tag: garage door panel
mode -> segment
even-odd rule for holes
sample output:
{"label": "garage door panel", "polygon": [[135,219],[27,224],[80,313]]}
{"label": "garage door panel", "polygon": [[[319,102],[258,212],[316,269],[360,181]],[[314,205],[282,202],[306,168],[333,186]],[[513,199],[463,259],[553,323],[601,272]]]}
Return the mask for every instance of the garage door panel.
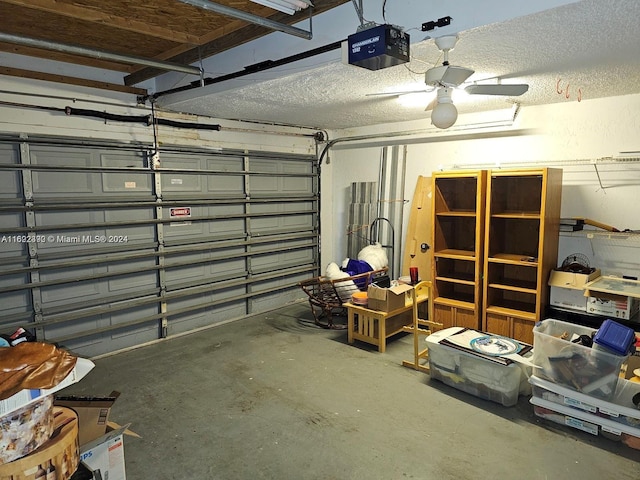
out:
{"label": "garage door panel", "polygon": [[127,291],[131,289],[135,289],[143,285],[147,287],[158,287],[158,278],[155,259],[148,259],[109,264],[107,270],[109,274],[116,274],[119,272],[138,270],[136,273],[131,273],[110,277],[107,282],[108,290],[111,293],[122,291]]}
{"label": "garage door panel", "polygon": [[253,258],[252,263],[253,268],[263,270],[272,270],[286,266],[297,266],[303,264],[313,263],[314,253],[314,249],[310,247],[306,249],[281,252],[270,254],[261,255]]}
{"label": "garage door panel", "polygon": [[198,262],[206,259],[210,255],[206,253],[196,253],[192,254],[172,255],[167,261],[167,266],[165,276],[167,284],[180,283],[192,279],[198,279],[203,277],[207,271],[207,267],[205,263],[197,263],[193,265],[176,267],[172,266],[177,263],[188,262]]}
{"label": "garage door panel", "polygon": [[[38,338],[58,342],[82,356],[98,355],[235,319],[282,305],[304,295],[286,272],[302,265],[305,270],[317,259],[316,201],[291,201],[296,197],[317,195],[316,159],[308,156],[282,158],[278,155],[201,151],[160,152],[160,170],[145,169],[148,148],[140,148],[129,145],[89,146],[89,142],[72,145],[69,140],[19,143],[0,139],[0,164],[16,165],[17,171],[5,170],[0,178],[0,202],[10,207],[0,214],[0,228],[31,228],[46,239],[28,247],[27,243],[0,244],[0,257],[6,272],[0,271],[0,289],[24,285],[24,289],[4,294],[0,326],[18,317],[30,321]],[[33,184],[34,214],[27,217],[24,212],[23,175],[25,185]],[[31,265],[35,271],[9,274],[9,270]],[[278,277],[272,281],[259,279],[272,276]],[[28,163],[45,168],[27,168]],[[38,289],[28,285],[37,281]],[[160,327],[165,319],[166,331]]]}
{"label": "garage door panel", "polygon": [[[153,177],[151,173],[147,173],[127,172],[123,173],[114,172],[102,173],[102,193],[108,194],[112,193],[144,196],[151,194],[153,185]],[[100,153],[101,165],[105,167],[136,168],[144,168],[144,157],[139,153],[128,152],[119,154],[111,153]]]}
{"label": "garage door panel", "polygon": [[[1,173],[0,178],[0,200],[13,199],[22,198],[22,185],[20,172],[8,170]],[[19,150],[17,145],[4,145],[0,144],[0,164],[7,165],[14,165],[19,163]]]}
{"label": "garage door panel", "polygon": [[[200,175],[177,172],[161,172],[161,186],[163,192],[179,192],[202,193],[202,179]],[[161,158],[161,168],[190,170],[197,171],[202,169],[202,160],[198,155],[194,158],[182,157],[178,157],[170,155],[163,155]]]}
{"label": "garage door panel", "polygon": [[107,291],[105,279],[90,279],[88,278],[106,272],[105,266],[85,266],[59,270],[45,270],[41,272],[40,277],[41,282],[52,282],[56,280],[57,284],[42,286],[41,291],[43,306],[48,307],[62,305],[70,301],[76,301],[81,298],[88,300],[100,298],[101,295]]}
{"label": "garage door panel", "polygon": [[256,291],[262,290],[277,289],[285,287],[290,287],[285,290],[279,290],[275,292],[256,296],[250,299],[250,310],[258,312],[272,310],[281,307],[285,304],[300,299],[300,289],[296,286],[291,286],[297,284],[288,277],[282,277],[259,283],[253,286]]}
{"label": "garage door panel", "polygon": [[136,223],[139,225],[121,225],[105,228],[104,235],[107,236],[107,244],[112,246],[131,242],[132,244],[152,241],[156,241],[156,229],[154,221],[155,213],[153,209],[147,208],[128,208],[130,209],[108,210],[104,213],[106,223],[121,223],[125,222]]}
{"label": "garage door panel", "polygon": [[21,238],[29,234],[23,232],[19,232],[16,228],[25,227],[24,214],[20,213],[0,213],[0,228],[7,232],[0,234],[0,256],[2,251],[8,248],[13,249],[15,248],[10,244],[19,243],[23,243]]}
{"label": "garage door panel", "polygon": [[[231,195],[242,195],[244,192],[244,175],[228,175],[213,175],[207,176],[207,192],[216,195],[224,194]],[[242,158],[225,158],[216,157],[207,159],[207,170],[226,172],[242,172],[244,168],[244,162]]]}
{"label": "garage door panel", "polygon": [[[147,342],[157,338],[157,330],[159,327],[159,320],[152,320],[143,323],[128,325],[141,319],[150,318],[158,313],[157,305],[147,305],[112,313],[109,317],[109,324],[112,326],[121,326],[110,335],[111,340],[122,339],[134,336],[137,338],[134,344],[140,341]],[[127,344],[133,343],[127,340]]]}
{"label": "garage door panel", "polygon": [[[35,217],[36,221],[36,225],[44,227],[51,226],[62,226],[84,225],[89,224],[92,226],[83,229],[92,229],[94,225],[99,226],[105,222],[105,215],[104,211],[79,210],[70,210],[45,211],[36,213]],[[76,235],[81,230],[73,230],[68,227],[63,230],[55,230],[65,235],[69,232]]]}
{"label": "garage door panel", "polygon": [[[101,183],[100,173],[64,171],[33,171],[33,182],[34,196],[42,195],[47,196],[62,196],[66,197],[73,193],[86,195],[94,192]],[[46,150],[36,146],[30,150],[31,163],[46,166],[79,167],[99,167],[99,161],[90,151],[86,151],[64,148],[53,150]]]}
{"label": "garage door panel", "polygon": [[[244,253],[244,249],[225,249],[223,251],[214,255],[212,252],[188,254],[176,256],[172,255],[170,261],[167,261],[166,280],[169,285],[175,283],[180,284],[189,280],[197,280],[208,277],[213,278],[221,278],[235,276],[246,273],[246,261],[244,257],[236,258],[230,258],[221,260],[220,256],[225,255],[233,257]],[[175,267],[171,265],[184,262],[185,263],[193,262],[195,264]]]}
{"label": "garage door panel", "polygon": [[[21,290],[0,293],[0,304],[4,315],[11,315],[30,312],[32,308],[31,298],[28,287]],[[30,276],[27,274],[13,274],[0,277],[0,289],[7,288],[12,288],[27,285],[30,281]],[[14,266],[9,267],[14,269]]]}
{"label": "garage door panel", "polygon": [[241,299],[225,302],[223,300],[241,296],[245,293],[244,287],[236,287],[234,288],[227,288],[220,292],[211,292],[195,296],[190,296],[168,302],[167,307],[169,314],[173,311],[178,311],[195,307],[200,307],[184,313],[180,313],[170,316],[169,328],[172,333],[179,333],[228,320],[237,318],[246,314],[246,306],[245,301]]}

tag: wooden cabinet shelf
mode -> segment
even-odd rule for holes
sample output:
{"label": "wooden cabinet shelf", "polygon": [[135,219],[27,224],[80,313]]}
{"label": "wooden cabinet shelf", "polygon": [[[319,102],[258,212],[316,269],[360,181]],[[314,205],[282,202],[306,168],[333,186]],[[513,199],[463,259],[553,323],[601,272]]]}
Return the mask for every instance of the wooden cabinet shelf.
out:
{"label": "wooden cabinet shelf", "polygon": [[537,284],[531,284],[528,286],[523,286],[511,284],[488,283],[488,287],[498,289],[531,294],[537,294]]}
{"label": "wooden cabinet shelf", "polygon": [[529,320],[533,322],[537,321],[536,318],[536,314],[522,309],[522,305],[513,304],[506,306],[499,306],[491,305],[486,308],[486,312],[505,316],[506,317],[512,317],[521,318]]}
{"label": "wooden cabinet shelf", "polygon": [[480,329],[482,291],[481,287],[484,229],[484,213],[486,182],[486,170],[473,171],[437,172],[432,176],[433,186],[433,256],[432,271],[435,321],[443,324],[443,328],[457,326],[475,329]]}
{"label": "wooden cabinet shelf", "polygon": [[475,261],[476,257],[474,256],[475,252],[470,250],[444,249],[433,253],[435,257],[444,258],[448,258],[466,261]]}
{"label": "wooden cabinet shelf", "polygon": [[521,219],[536,220],[540,219],[540,211],[530,212],[510,211],[508,212],[495,213],[491,215],[494,218]]}
{"label": "wooden cabinet shelf", "polygon": [[435,214],[439,217],[474,217],[475,219],[476,213],[475,211],[463,210],[456,210],[454,211],[448,211],[438,212]]}
{"label": "wooden cabinet shelf", "polygon": [[472,301],[456,300],[456,299],[440,297],[440,298],[434,301],[434,305],[447,306],[466,309],[471,310],[474,308],[474,302]]}
{"label": "wooden cabinet shelf", "polygon": [[453,277],[438,276],[436,279],[442,281],[467,285],[474,285],[475,281],[472,279],[455,278]]}
{"label": "wooden cabinet shelf", "polygon": [[490,263],[500,263],[518,265],[529,267],[537,267],[538,264],[534,257],[519,255],[520,254],[502,253],[497,253],[487,257],[487,261]]}
{"label": "wooden cabinet shelf", "polygon": [[533,343],[533,324],[540,320],[548,297],[548,287],[546,283],[550,272],[557,264],[558,235],[562,181],[562,170],[549,168],[525,170],[491,170],[487,177],[485,243],[483,302],[484,306],[482,324],[485,331],[508,336],[527,343]]}

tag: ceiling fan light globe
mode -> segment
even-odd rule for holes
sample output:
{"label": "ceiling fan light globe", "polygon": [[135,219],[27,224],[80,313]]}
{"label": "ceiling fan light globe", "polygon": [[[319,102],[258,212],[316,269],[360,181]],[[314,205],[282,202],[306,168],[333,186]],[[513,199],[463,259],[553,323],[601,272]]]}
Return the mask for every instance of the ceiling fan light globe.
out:
{"label": "ceiling fan light globe", "polygon": [[458,113],[457,109],[453,103],[438,103],[434,108],[431,115],[431,121],[434,126],[441,129],[446,129],[450,127],[455,123],[457,119]]}

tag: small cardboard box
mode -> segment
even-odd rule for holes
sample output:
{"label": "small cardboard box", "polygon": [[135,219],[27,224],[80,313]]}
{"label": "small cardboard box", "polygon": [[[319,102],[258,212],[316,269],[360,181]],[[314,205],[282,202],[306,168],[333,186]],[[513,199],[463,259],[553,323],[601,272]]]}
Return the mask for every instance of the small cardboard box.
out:
{"label": "small cardboard box", "polygon": [[126,476],[124,450],[124,441],[123,436],[129,425],[126,425],[108,432],[104,435],[80,447],[80,460],[94,472],[99,471],[102,479],[115,480],[126,480]]}
{"label": "small cardboard box", "polygon": [[557,307],[583,311],[587,311],[587,299],[584,295],[584,288],[585,284],[597,278],[601,275],[601,271],[597,269],[589,275],[584,274],[569,272],[555,270],[551,271],[548,283],[550,287],[550,304]]}
{"label": "small cardboard box", "polygon": [[374,310],[389,312],[400,309],[405,307],[406,303],[406,293],[413,288],[411,285],[401,284],[396,286],[388,288],[381,288],[375,285],[369,285],[368,290],[368,308]]}
{"label": "small cardboard box", "polygon": [[109,396],[103,397],[67,396],[56,396],[55,401],[55,405],[70,408],[77,413],[79,421],[79,444],[84,445],[105,434],[107,430],[107,425],[111,408],[121,393],[114,391]]}
{"label": "small cardboard box", "polygon": [[622,319],[630,319],[638,312],[640,305],[639,299],[633,297],[611,294],[603,292],[592,292],[592,295],[598,294],[595,296],[589,296],[587,303],[587,312],[599,315],[604,315]]}

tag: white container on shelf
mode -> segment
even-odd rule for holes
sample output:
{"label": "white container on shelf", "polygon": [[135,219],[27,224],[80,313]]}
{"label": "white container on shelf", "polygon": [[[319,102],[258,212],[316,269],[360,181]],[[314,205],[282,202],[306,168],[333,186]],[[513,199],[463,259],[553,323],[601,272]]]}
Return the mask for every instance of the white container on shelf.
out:
{"label": "white container on shelf", "polygon": [[628,426],[640,429],[640,409],[636,408],[632,400],[634,396],[640,392],[640,383],[632,382],[625,379],[620,379],[617,385],[615,393],[610,401],[600,399],[580,393],[532,375],[529,381],[532,386],[532,392],[534,396],[551,402],[581,410]]}
{"label": "white container on shelf", "polygon": [[584,431],[593,435],[602,435],[612,440],[621,441],[632,448],[636,449],[640,449],[640,429],[620,423],[613,422],[611,419],[599,416],[586,411],[549,401],[534,395],[530,398],[530,403],[534,405],[534,412],[537,416],[559,424],[567,426]]}

